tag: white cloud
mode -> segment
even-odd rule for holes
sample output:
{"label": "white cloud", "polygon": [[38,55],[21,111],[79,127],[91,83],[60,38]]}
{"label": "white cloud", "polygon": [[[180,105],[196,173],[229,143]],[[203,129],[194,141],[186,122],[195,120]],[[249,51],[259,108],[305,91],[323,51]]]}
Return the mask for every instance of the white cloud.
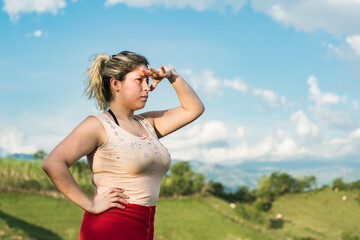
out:
{"label": "white cloud", "polygon": [[359,102],[355,100],[354,99],[351,103],[353,108],[356,110],[360,109],[359,108]]}
{"label": "white cloud", "polygon": [[239,77],[235,77],[234,80],[222,79],[215,77],[212,71],[208,69],[204,70],[199,74],[195,73],[190,69],[178,71],[182,74],[187,75],[187,78],[195,89],[200,89],[204,90],[207,94],[212,95],[224,95],[224,88],[231,88],[242,93],[246,94],[250,94],[261,97],[266,103],[269,107],[286,106],[287,102],[285,96],[279,96],[271,90],[265,89],[255,88],[249,84],[245,82]]}
{"label": "white cloud", "polygon": [[[237,77],[233,81],[225,79],[224,82],[224,86],[229,87],[235,90],[239,91],[243,93],[251,93],[257,96],[259,96],[263,98],[270,106],[274,106],[277,104],[278,100],[278,96],[273,91],[265,89],[260,89],[254,88],[250,85],[244,82],[241,78]],[[286,104],[286,100],[284,96],[282,96],[280,100],[282,104]]]}
{"label": "white cloud", "polygon": [[37,30],[32,31],[34,32],[29,32],[25,34],[25,37],[29,37],[42,38],[47,38],[48,36],[48,34],[42,30],[41,29],[37,29]]}
{"label": "white cloud", "polygon": [[354,119],[350,112],[343,109],[333,109],[328,106],[321,106],[317,105],[317,106],[310,107],[310,110],[320,123],[319,124],[325,125],[329,127],[334,128],[334,127],[341,130],[352,128],[358,125],[358,120]]}
{"label": "white cloud", "polygon": [[235,90],[245,93],[249,92],[251,88],[251,86],[250,86],[241,79],[242,78],[237,77],[232,81],[225,79],[224,82],[224,86],[232,88]]}
{"label": "white cloud", "polygon": [[229,132],[228,128],[225,125],[225,123],[218,121],[210,121],[202,125],[195,125],[185,130],[176,132],[171,135],[171,137],[165,139],[164,141],[169,149],[187,149],[193,146],[200,145],[209,144],[224,141],[228,138]]}
{"label": "white cloud", "polygon": [[332,52],[338,57],[343,60],[346,60],[348,57],[348,52],[346,48],[342,47],[337,47],[332,44],[326,44],[329,50]]}
{"label": "white cloud", "polygon": [[245,128],[242,126],[238,126],[236,130],[236,134],[239,138],[243,138],[245,135]]}
{"label": "white cloud", "polygon": [[350,137],[353,138],[360,138],[360,128],[358,128],[355,130],[351,133],[350,132]]}
{"label": "white cloud", "polygon": [[282,157],[288,156],[292,156],[295,152],[296,155],[298,149],[297,145],[294,139],[290,137],[286,137],[280,142],[279,143],[277,147],[277,154],[281,156]]}
{"label": "white cloud", "polygon": [[36,30],[33,32],[33,36],[40,38],[43,34],[43,31],[41,30]]}
{"label": "white cloud", "polygon": [[204,70],[199,74],[194,73],[191,69],[187,69],[187,70],[180,71],[180,73],[188,75],[188,78],[190,82],[191,82],[195,89],[199,89],[199,88],[203,89],[206,93],[211,94],[219,95],[223,95],[222,85],[222,81],[218,78],[214,77],[213,72],[210,70]]}
{"label": "white cloud", "polygon": [[349,45],[355,52],[357,56],[360,56],[360,35],[355,35],[353,36],[348,37],[347,36],[346,41]]}
{"label": "white cloud", "polygon": [[298,111],[291,115],[290,120],[296,123],[296,130],[298,134],[298,135],[303,136],[310,135],[314,136],[317,135],[318,131],[318,127],[308,119],[301,109]]}
{"label": "white cloud", "polygon": [[355,63],[357,67],[358,66],[360,58],[360,35],[354,35],[347,37],[337,46],[332,45],[334,44],[327,44],[328,48],[330,51],[330,53],[332,53],[341,60],[346,61],[350,61],[348,62]]}
{"label": "white cloud", "polygon": [[0,147],[2,150],[2,152],[4,152],[8,154],[21,153],[28,154],[32,154],[38,150],[35,146],[27,144],[24,137],[24,134],[16,129],[17,128],[8,128],[8,129],[1,132],[0,137]]}
{"label": "white cloud", "polygon": [[[310,76],[307,81],[309,88],[309,99],[313,101],[315,104],[309,108],[313,115],[319,120],[321,124],[342,129],[347,129],[352,128],[357,125],[357,120],[352,117],[351,112],[345,110],[342,106],[347,103],[347,97],[332,93],[324,93],[320,90],[318,86],[316,77]],[[357,101],[353,101],[350,106],[356,108]]]}
{"label": "white cloud", "polygon": [[271,136],[266,136],[256,144],[250,144],[244,141],[236,146],[230,147],[215,148],[204,151],[203,159],[207,161],[216,162],[226,161],[230,160],[233,162],[241,162],[250,160],[265,161],[280,161],[284,159],[292,158],[296,158],[303,155],[305,152],[303,149],[299,148],[297,144],[293,138],[288,136],[283,138],[278,139]]}
{"label": "white cloud", "polygon": [[66,1],[64,0],[4,0],[4,5],[3,9],[6,13],[10,15],[10,20],[15,21],[19,19],[20,14],[25,13],[30,13],[34,12],[39,13],[50,12],[54,14],[57,14],[58,10],[66,7]]}
{"label": "white cloud", "polygon": [[337,138],[332,138],[334,139],[324,140],[324,143],[332,146],[333,147],[337,147],[341,146],[345,144],[349,144],[350,143],[349,139]]}
{"label": "white cloud", "polygon": [[224,80],[224,86],[228,87],[241,92],[244,93],[248,93],[253,94],[253,95],[262,97],[265,101],[270,107],[275,107],[279,105],[285,106],[287,103],[285,96],[281,96],[280,98],[277,94],[270,90],[266,89],[261,89],[252,87],[251,85],[243,81],[241,78],[238,77],[233,80]]}
{"label": "white cloud", "polygon": [[281,0],[275,0],[271,1],[267,0],[251,0],[254,10],[262,12],[270,16],[276,21],[288,26],[292,26],[301,31],[310,32],[317,30],[322,30],[337,36],[358,34],[360,31],[360,20],[359,16],[360,8],[360,0],[319,0],[315,1],[311,0],[299,0],[295,1]]}
{"label": "white cloud", "polygon": [[317,80],[316,77],[312,76],[310,76],[307,82],[310,87],[309,91],[310,93],[310,99],[314,100],[318,105],[331,104],[336,104],[340,102],[340,98],[338,95],[331,93],[322,93],[317,84]]}
{"label": "white cloud", "polygon": [[278,96],[273,92],[269,90],[258,89],[254,89],[253,93],[262,97],[265,101],[269,103],[270,106],[275,106],[277,102],[278,98]]}
{"label": "white cloud", "polygon": [[[212,162],[220,162],[234,160],[238,162],[253,159],[259,160],[263,159],[280,160],[290,156],[297,156],[301,154],[301,150],[293,138],[287,134],[283,134],[281,137],[277,138],[270,136],[266,136],[259,141],[251,144],[244,139],[245,133],[245,127],[241,126],[236,126],[236,131],[230,132],[225,123],[217,121],[211,121],[201,125],[196,125],[182,132],[177,132],[167,137],[163,140],[165,145],[169,150],[174,159],[189,160],[198,160]],[[216,145],[220,142],[229,143],[224,145],[225,144]]]}
{"label": "white cloud", "polygon": [[[165,145],[169,150],[173,159],[184,160],[198,160],[206,162],[221,163],[237,163],[249,161],[286,161],[300,159],[337,159],[349,156],[355,156],[360,154],[360,150],[358,146],[360,135],[360,128],[351,133],[348,138],[334,137],[319,134],[317,126],[308,119],[301,110],[291,115],[290,120],[296,122],[298,135],[294,135],[291,131],[287,131],[283,129],[278,129],[273,136],[266,131],[254,138],[254,133],[245,135],[245,126],[232,127],[223,122],[213,121],[203,124],[194,126],[185,131],[177,132],[167,137],[163,140]],[[316,139],[302,138],[308,135],[316,135]],[[236,129],[236,131],[230,131],[230,129]]]}
{"label": "white cloud", "polygon": [[175,0],[106,0],[105,6],[112,6],[121,3],[126,5],[130,7],[150,7],[155,5],[160,6],[167,8],[174,8],[181,9],[189,7],[197,11],[215,10],[224,11],[226,7],[231,7],[235,13],[238,11],[246,4],[246,0],[213,0],[209,1],[205,0],[199,0],[195,1],[191,0],[185,0],[181,1]]}

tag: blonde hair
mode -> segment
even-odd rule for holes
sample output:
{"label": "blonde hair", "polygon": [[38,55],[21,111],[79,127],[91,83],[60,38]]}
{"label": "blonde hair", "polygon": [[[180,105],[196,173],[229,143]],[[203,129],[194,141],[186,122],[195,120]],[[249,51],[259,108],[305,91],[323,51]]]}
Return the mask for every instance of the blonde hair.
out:
{"label": "blonde hair", "polygon": [[149,64],[147,60],[144,56],[131,52],[127,51],[123,51],[115,55],[109,56],[105,54],[100,54],[95,56],[92,65],[83,73],[87,75],[87,86],[84,92],[88,97],[89,100],[95,98],[97,108],[101,110],[105,110],[108,108],[111,101],[113,97],[110,86],[110,79],[114,78],[120,81],[123,81],[128,73],[134,70],[141,65],[145,65],[145,66]]}

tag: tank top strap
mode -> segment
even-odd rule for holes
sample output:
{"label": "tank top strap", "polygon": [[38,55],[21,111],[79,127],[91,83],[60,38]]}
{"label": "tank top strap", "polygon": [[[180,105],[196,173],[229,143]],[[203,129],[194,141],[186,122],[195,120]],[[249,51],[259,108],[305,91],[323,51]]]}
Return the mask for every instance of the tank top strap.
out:
{"label": "tank top strap", "polygon": [[148,131],[150,133],[155,137],[157,138],[157,135],[154,128],[150,122],[142,116],[140,115],[134,115],[134,118],[142,124]]}
{"label": "tank top strap", "polygon": [[106,131],[107,137],[112,136],[115,131],[116,127],[115,122],[110,119],[105,113],[101,113],[94,115],[90,115],[96,117],[101,123]]}

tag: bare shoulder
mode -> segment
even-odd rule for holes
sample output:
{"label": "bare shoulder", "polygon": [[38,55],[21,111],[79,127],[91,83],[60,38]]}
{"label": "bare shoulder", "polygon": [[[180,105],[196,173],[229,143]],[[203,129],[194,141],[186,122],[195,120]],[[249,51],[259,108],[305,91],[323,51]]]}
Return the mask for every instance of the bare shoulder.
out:
{"label": "bare shoulder", "polygon": [[152,126],[156,134],[159,139],[163,137],[169,133],[163,133],[165,132],[161,131],[161,126],[165,124],[158,123],[161,118],[164,118],[169,110],[163,110],[161,111],[151,111],[143,113],[140,114],[140,116],[144,117]]}
{"label": "bare shoulder", "polygon": [[79,124],[63,141],[67,145],[71,145],[77,148],[83,148],[86,146],[90,146],[93,148],[99,146],[100,146],[106,141],[107,135],[106,137],[106,132],[99,119],[98,119],[94,116],[89,116]]}
{"label": "bare shoulder", "polygon": [[80,123],[73,131],[52,150],[45,160],[46,164],[50,164],[52,162],[66,162],[68,166],[70,166],[77,161],[82,157],[90,153],[99,146],[103,144],[106,140],[107,136],[105,131],[100,121],[96,117],[92,116],[88,116],[85,120]]}
{"label": "bare shoulder", "polygon": [[146,112],[139,114],[139,115],[143,117],[154,127],[154,118],[158,117],[160,111],[148,111],[150,112]]}
{"label": "bare shoulder", "polygon": [[84,121],[79,124],[77,128],[79,128],[80,132],[83,132],[84,130],[84,135],[91,136],[94,138],[98,139],[98,144],[99,146],[103,144],[106,138],[106,132],[103,125],[99,119],[93,115],[89,115]]}
{"label": "bare shoulder", "polygon": [[93,127],[97,129],[101,129],[103,128],[102,124],[98,118],[93,115],[89,115],[84,121],[79,124],[79,126],[82,125],[88,127]]}

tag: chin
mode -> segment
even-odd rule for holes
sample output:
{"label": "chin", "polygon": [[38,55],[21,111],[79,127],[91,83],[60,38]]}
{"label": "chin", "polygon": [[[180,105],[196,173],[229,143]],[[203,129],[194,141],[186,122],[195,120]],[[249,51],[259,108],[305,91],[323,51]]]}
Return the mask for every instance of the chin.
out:
{"label": "chin", "polygon": [[144,104],[140,106],[137,106],[136,105],[135,110],[139,110],[144,108],[145,106],[145,104]]}

